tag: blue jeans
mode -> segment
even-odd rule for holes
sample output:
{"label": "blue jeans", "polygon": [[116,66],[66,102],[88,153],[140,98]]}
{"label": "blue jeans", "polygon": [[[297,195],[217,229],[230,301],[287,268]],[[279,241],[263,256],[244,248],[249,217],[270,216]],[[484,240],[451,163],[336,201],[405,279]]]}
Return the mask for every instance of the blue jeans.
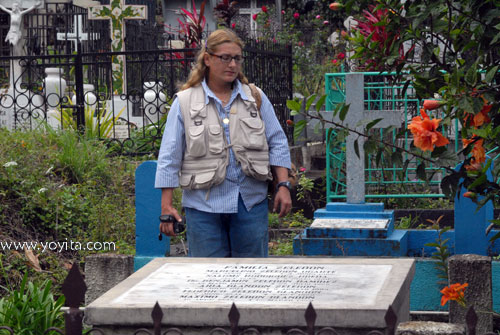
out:
{"label": "blue jeans", "polygon": [[221,214],[204,212],[191,208],[185,208],[187,227],[187,238],[189,249],[189,256],[194,257],[268,257],[268,201],[267,199],[256,205],[249,211],[247,211],[240,196],[238,202],[238,213],[230,214]]}

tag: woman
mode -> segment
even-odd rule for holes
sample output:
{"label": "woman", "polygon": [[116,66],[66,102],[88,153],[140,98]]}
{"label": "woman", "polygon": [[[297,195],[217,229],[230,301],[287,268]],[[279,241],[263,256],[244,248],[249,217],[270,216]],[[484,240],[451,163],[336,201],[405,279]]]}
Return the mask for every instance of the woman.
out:
{"label": "woman", "polygon": [[[278,182],[273,208],[282,217],[292,209],[288,178],[290,159],[287,139],[275,115],[272,105],[262,91],[252,92],[247,79],[241,71],[243,43],[231,30],[221,29],[210,34],[187,81],[182,87],[170,109],[160,150],[155,187],[162,189],[162,212],[160,218],[160,232],[174,237],[173,220],[180,221],[181,217],[172,204],[173,189],[180,185],[183,189],[182,203],[186,213],[189,255],[196,257],[266,257],[268,252],[268,218],[267,185],[273,173]],[[257,106],[260,99],[261,107]]]}

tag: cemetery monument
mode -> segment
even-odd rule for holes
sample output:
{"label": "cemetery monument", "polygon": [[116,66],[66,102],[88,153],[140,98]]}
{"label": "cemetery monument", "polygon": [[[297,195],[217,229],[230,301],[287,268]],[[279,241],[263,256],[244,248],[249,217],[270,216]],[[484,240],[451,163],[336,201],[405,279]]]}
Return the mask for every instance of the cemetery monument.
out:
{"label": "cemetery monument", "polygon": [[86,307],[86,323],[103,330],[105,334],[131,334],[140,327],[151,325],[151,311],[157,301],[165,314],[162,322],[165,328],[172,327],[180,328],[185,334],[206,334],[215,327],[229,327],[228,314],[233,303],[237,306],[240,316],[240,328],[259,327],[263,334],[274,334],[281,329],[293,327],[306,327],[304,312],[311,302],[317,314],[316,327],[333,327],[345,334],[365,334],[367,330],[384,329],[386,324],[384,318],[389,306],[393,308],[400,322],[409,320],[409,289],[415,270],[414,259],[314,258],[301,259],[295,258],[232,259],[228,258],[157,258]]}
{"label": "cemetery monument", "polygon": [[[0,89],[0,126],[6,126],[13,129],[12,120],[21,120],[20,113],[31,113],[33,109],[37,110],[42,104],[40,96],[35,95],[30,91],[21,87],[23,69],[19,59],[13,59],[10,61],[9,74],[9,85],[7,89]],[[3,0],[0,3],[0,10],[7,12],[10,16],[10,27],[5,40],[11,45],[13,57],[19,57],[24,55],[23,44],[22,38],[24,34],[23,29],[23,16],[28,13],[38,8],[42,8],[43,2],[40,0],[25,0],[21,1]]]}

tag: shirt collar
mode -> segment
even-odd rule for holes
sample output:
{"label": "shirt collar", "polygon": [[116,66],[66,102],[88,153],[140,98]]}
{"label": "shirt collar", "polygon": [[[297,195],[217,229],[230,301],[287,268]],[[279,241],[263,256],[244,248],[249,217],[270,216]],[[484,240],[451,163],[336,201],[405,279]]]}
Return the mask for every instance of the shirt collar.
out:
{"label": "shirt collar", "polygon": [[[235,81],[235,86],[233,89],[231,96],[230,101],[235,100],[233,99],[237,97],[238,93],[244,101],[249,99],[243,90],[241,82],[237,79]],[[204,79],[201,84],[206,94],[205,101],[206,104],[210,103],[209,102],[209,98],[217,99],[215,95],[208,86],[205,79]]]}

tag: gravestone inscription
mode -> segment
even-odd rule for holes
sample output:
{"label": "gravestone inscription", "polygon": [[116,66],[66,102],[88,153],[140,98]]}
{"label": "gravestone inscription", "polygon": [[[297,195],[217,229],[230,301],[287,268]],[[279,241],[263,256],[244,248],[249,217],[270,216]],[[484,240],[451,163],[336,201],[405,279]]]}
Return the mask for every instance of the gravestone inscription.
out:
{"label": "gravestone inscription", "polygon": [[[391,269],[391,265],[367,265],[359,266],[345,264],[341,265],[337,264],[254,264],[165,264],[149,277],[115,300],[115,303],[125,304],[130,303],[135,304],[142,301],[146,303],[154,291],[176,301],[186,303],[202,301],[217,302],[224,302],[231,301],[237,304],[258,304],[264,302],[278,304],[283,303],[287,304],[294,301],[307,303],[314,300],[318,303],[337,301],[337,304],[346,299],[356,299],[359,304],[369,304],[373,302],[386,277]],[[356,281],[351,275],[357,271]]]}
{"label": "gravestone inscription", "polygon": [[321,327],[332,326],[347,334],[357,334],[369,329],[383,329],[385,325],[384,315],[391,304],[402,322],[409,319],[409,286],[414,273],[414,259],[315,258],[311,259],[288,258],[248,259],[159,258],[154,260],[86,307],[86,323],[104,330],[105,334],[133,334],[134,329],[150,324],[152,307],[158,302],[165,316],[161,323],[170,327],[179,327],[187,334],[207,334],[211,328],[229,326],[228,313],[234,302],[240,312],[240,327],[260,327],[263,334],[273,334],[280,329],[305,326],[304,312],[311,302],[317,313],[316,326]]}

